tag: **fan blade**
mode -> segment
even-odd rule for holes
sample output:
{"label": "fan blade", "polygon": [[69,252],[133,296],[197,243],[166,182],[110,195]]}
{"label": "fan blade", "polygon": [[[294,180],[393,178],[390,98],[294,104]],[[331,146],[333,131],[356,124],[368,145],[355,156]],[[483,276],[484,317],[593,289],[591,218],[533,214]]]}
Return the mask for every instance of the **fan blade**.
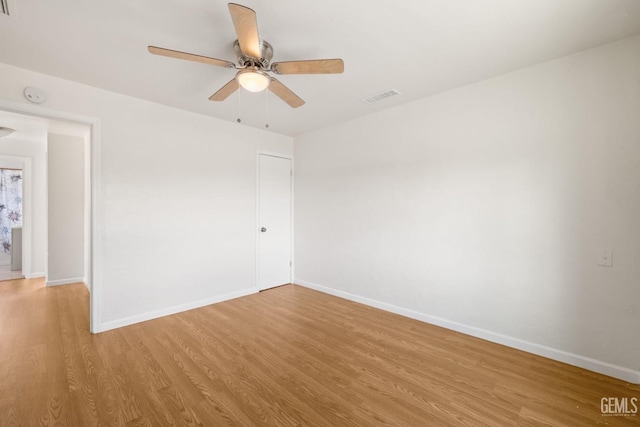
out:
{"label": "fan blade", "polygon": [[344,72],[344,63],[342,59],[324,59],[322,60],[312,60],[292,61],[275,63],[271,64],[271,70],[277,74],[338,74]]}
{"label": "fan blade", "polygon": [[305,101],[303,100],[287,87],[275,78],[271,78],[271,82],[269,86],[269,90],[279,97],[293,108],[296,108],[304,105]]}
{"label": "fan blade", "polygon": [[209,100],[214,101],[223,101],[238,89],[239,85],[235,77],[226,84],[210,97],[209,96]]}
{"label": "fan blade", "polygon": [[257,23],[256,14],[254,10],[238,4],[233,3],[229,3],[228,6],[237,35],[240,49],[244,55],[254,58],[259,59],[261,54]]}
{"label": "fan blade", "polygon": [[158,47],[154,46],[148,46],[148,51],[153,54],[158,55],[180,59],[203,63],[222,67],[235,68],[235,64],[229,61],[217,59],[189,53],[173,50]]}

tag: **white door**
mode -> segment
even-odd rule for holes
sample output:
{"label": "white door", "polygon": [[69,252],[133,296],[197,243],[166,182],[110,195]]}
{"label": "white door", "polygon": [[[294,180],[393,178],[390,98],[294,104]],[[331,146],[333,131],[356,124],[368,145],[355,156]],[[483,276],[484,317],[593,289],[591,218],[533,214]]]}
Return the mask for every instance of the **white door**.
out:
{"label": "white door", "polygon": [[267,155],[259,154],[259,187],[258,226],[259,230],[258,259],[258,286],[260,290],[291,283],[292,237],[292,219],[291,215],[292,201],[291,189],[292,171],[292,163],[291,159]]}

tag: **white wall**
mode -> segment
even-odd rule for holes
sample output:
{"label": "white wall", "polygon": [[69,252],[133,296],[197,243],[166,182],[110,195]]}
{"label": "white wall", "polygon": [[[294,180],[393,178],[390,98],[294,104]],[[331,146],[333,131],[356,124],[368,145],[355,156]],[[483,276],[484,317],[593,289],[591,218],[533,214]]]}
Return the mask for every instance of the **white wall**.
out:
{"label": "white wall", "polygon": [[[509,344],[640,382],[640,65],[640,38],[633,38],[434,96],[416,102],[295,138],[295,270],[297,282],[378,305]],[[598,248],[614,249],[614,267],[608,268],[595,265]]]}
{"label": "white wall", "polygon": [[47,206],[48,214],[48,242],[47,285],[65,284],[85,281],[85,225],[85,173],[84,138],[57,134],[49,133],[47,144],[48,202]]}
{"label": "white wall", "polygon": [[49,99],[45,107],[100,118],[102,132],[101,181],[102,211],[97,213],[102,220],[102,328],[111,328],[255,290],[255,229],[256,151],[260,149],[287,154],[292,154],[292,138],[234,124],[10,66],[0,64],[0,98],[25,103],[22,93],[25,86],[37,86],[48,92]]}
{"label": "white wall", "polygon": [[[31,273],[32,277],[42,277],[45,273],[46,201],[46,137],[44,133],[41,141],[29,140],[22,140],[11,135],[0,139],[0,155],[24,157],[32,159],[31,208],[32,221],[31,244]],[[27,196],[28,191],[24,194],[25,189],[23,186],[23,195]],[[28,182],[23,182],[24,186],[28,185]]]}

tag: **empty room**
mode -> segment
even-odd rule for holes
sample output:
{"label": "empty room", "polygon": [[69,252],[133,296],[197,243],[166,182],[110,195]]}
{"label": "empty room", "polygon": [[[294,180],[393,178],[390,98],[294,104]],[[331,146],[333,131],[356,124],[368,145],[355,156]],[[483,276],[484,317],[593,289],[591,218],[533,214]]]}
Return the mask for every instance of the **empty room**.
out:
{"label": "empty room", "polygon": [[640,0],[423,0],[339,2],[179,0],[90,2],[78,0],[0,0],[0,426],[543,426],[640,426]]}

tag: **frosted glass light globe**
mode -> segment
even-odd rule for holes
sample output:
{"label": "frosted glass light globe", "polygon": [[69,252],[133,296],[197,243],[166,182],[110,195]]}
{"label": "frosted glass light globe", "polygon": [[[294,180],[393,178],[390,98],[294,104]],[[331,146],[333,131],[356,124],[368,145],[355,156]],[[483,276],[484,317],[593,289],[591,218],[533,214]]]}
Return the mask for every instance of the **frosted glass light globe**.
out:
{"label": "frosted glass light globe", "polygon": [[239,71],[236,76],[238,83],[245,89],[251,92],[259,92],[265,90],[269,85],[271,80],[269,76],[262,71],[252,68]]}

